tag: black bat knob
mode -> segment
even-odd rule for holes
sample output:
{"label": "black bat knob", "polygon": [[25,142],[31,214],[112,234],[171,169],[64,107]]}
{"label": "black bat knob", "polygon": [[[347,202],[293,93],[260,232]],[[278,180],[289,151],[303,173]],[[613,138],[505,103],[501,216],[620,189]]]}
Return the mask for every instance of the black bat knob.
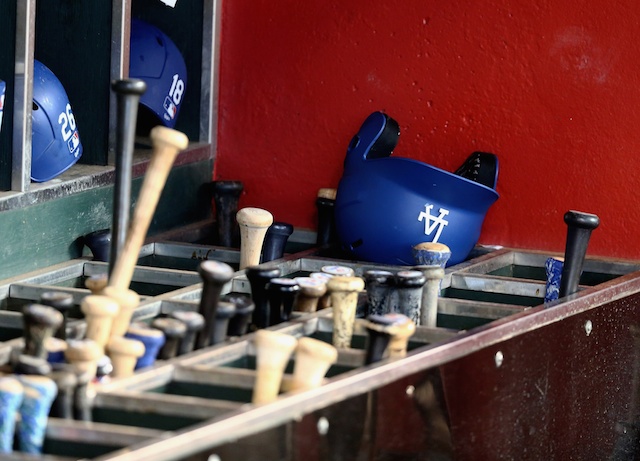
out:
{"label": "black bat knob", "polygon": [[284,222],[274,222],[268,229],[263,243],[262,254],[262,262],[268,262],[273,260],[282,258],[284,255],[286,244],[294,229],[292,225]]}
{"label": "black bat knob", "polygon": [[568,227],[563,268],[560,284],[559,297],[569,296],[578,290],[579,280],[582,272],[588,244],[592,231],[599,226],[600,222],[598,215],[571,210],[564,214],[564,220]]}
{"label": "black bat knob", "polygon": [[187,325],[183,322],[177,319],[168,317],[160,317],[153,320],[151,324],[152,327],[162,331],[165,336],[165,342],[158,354],[158,359],[163,360],[167,360],[177,356],[179,347],[187,332]]}
{"label": "black bat knob", "polygon": [[74,307],[74,303],[73,296],[69,293],[53,291],[42,292],[40,299],[40,303],[43,305],[52,307],[62,314],[62,322],[60,326],[55,332],[54,336],[61,339],[66,340],[67,335],[66,328],[69,310]]}
{"label": "black bat knob", "polygon": [[286,278],[272,278],[267,286],[270,316],[270,326],[276,325],[282,322],[288,321],[291,316],[296,295],[300,289],[298,284],[294,279]]}
{"label": "black bat knob", "polygon": [[63,315],[55,309],[51,307],[38,304],[30,304],[23,307],[24,335],[24,353],[30,355],[44,359],[46,359],[47,353],[45,345],[47,338],[52,337],[54,332],[59,328],[63,321]]}
{"label": "black bat knob", "polygon": [[320,189],[316,198],[317,220],[317,227],[316,246],[326,246],[337,242],[337,234],[334,216],[336,191],[335,189]]}
{"label": "black bat knob", "polygon": [[271,279],[281,276],[281,270],[276,267],[265,268],[256,266],[246,268],[246,276],[249,281],[251,288],[251,294],[255,307],[252,324],[254,329],[259,329],[268,327],[270,322],[269,305],[267,294],[267,285]]}

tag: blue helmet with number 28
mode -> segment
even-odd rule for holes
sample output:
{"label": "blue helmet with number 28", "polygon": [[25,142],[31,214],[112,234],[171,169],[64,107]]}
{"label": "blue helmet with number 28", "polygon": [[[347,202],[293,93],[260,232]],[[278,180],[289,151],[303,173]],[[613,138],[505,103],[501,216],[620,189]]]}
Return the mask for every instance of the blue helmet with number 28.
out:
{"label": "blue helmet with number 28", "polygon": [[156,27],[138,19],[133,19],[131,25],[130,58],[129,77],[144,80],[148,88],[140,99],[140,104],[147,107],[165,126],[171,128],[175,126],[186,88],[187,78],[186,65],[182,56],[177,47],[166,34]]}
{"label": "blue helmet with number 28", "polygon": [[65,171],[77,162],[83,151],[75,120],[67,94],[62,84],[49,68],[35,59],[34,64],[32,122],[32,144],[31,179],[36,182],[43,182],[52,179]]}

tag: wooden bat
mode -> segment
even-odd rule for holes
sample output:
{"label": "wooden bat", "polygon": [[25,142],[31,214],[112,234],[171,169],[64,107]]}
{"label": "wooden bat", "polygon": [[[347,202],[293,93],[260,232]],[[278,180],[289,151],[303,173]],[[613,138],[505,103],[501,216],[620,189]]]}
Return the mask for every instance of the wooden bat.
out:
{"label": "wooden bat", "polygon": [[367,303],[368,307],[365,316],[372,315],[383,315],[390,312],[389,307],[389,302],[391,295],[391,290],[394,280],[394,274],[389,271],[377,269],[372,269],[364,272],[363,277],[365,281],[365,285],[367,294]]}
{"label": "wooden bat", "polygon": [[[319,310],[327,308],[331,306],[330,292],[329,294],[328,290],[324,295],[319,298],[317,310]],[[324,272],[313,272],[309,274],[309,278],[317,278],[322,280],[326,283],[334,276]]]}
{"label": "wooden bat", "polygon": [[53,402],[51,407],[50,416],[63,419],[74,419],[73,408],[74,396],[78,382],[76,374],[68,370],[62,369],[54,370],[47,376],[55,382],[58,392],[56,397]]}
{"label": "wooden bat", "polygon": [[131,318],[136,307],[139,305],[140,299],[139,295],[134,291],[130,289],[122,289],[111,286],[107,286],[102,289],[102,294],[116,301],[119,307],[118,313],[112,322],[110,337],[124,336],[131,322]]}
{"label": "wooden bat", "polygon": [[252,397],[253,404],[262,404],[271,402],[277,399],[279,392],[283,375],[289,360],[297,345],[297,339],[290,335],[269,330],[261,329],[255,333],[254,341],[256,357],[256,379]]}
{"label": "wooden bat", "polygon": [[333,345],[338,348],[350,348],[352,338],[359,292],[364,289],[364,280],[359,277],[344,277],[334,277],[329,280],[327,284],[327,289],[331,297],[331,303],[333,310]]}
{"label": "wooden bat", "polygon": [[89,295],[84,297],[81,303],[81,311],[83,312],[87,326],[85,337],[93,340],[104,350],[111,333],[113,321],[120,309],[119,305],[114,299],[107,296],[99,295]]}
{"label": "wooden bat", "polygon": [[177,355],[183,355],[193,351],[197,333],[203,329],[204,325],[204,319],[202,315],[197,312],[178,310],[180,311],[173,311],[168,315],[184,323],[187,331],[178,348]]}
{"label": "wooden bat", "polygon": [[74,365],[75,368],[81,373],[88,373],[91,381],[95,375],[97,367],[97,362],[104,353],[102,347],[92,339],[83,339],[79,340],[71,340],[67,341],[67,348],[65,352],[65,356],[68,362]]}
{"label": "wooden bat", "polygon": [[143,343],[135,339],[118,336],[111,338],[107,344],[107,352],[112,362],[113,367],[112,376],[115,378],[127,377],[133,374],[138,360],[145,352],[145,347]]}
{"label": "wooden bat", "polygon": [[[139,302],[139,298],[129,288],[140,250],[145,238],[163,188],[177,154],[188,146],[188,138],[181,132],[161,126],[156,126],[150,131],[150,136],[153,146],[153,151],[134,210],[133,216],[129,224],[126,240],[121,252],[118,256],[109,277],[108,285],[104,288],[103,293],[119,302],[120,310],[113,324],[111,337],[124,335],[130,322],[133,311]],[[135,296],[136,304],[132,303]]]}
{"label": "wooden bat", "polygon": [[61,313],[63,317],[62,323],[55,332],[54,336],[63,340],[66,340],[66,329],[68,312],[74,305],[73,296],[69,293],[54,291],[46,291],[41,294],[40,299],[40,304],[52,307]]}
{"label": "wooden bat", "polygon": [[266,210],[260,208],[250,207],[239,209],[236,217],[240,230],[240,238],[241,242],[240,251],[240,262],[239,269],[242,270],[248,267],[258,265],[260,262],[261,251],[268,228],[273,222],[273,215]]}
{"label": "wooden bat", "polygon": [[445,273],[443,268],[439,266],[417,266],[413,269],[421,271],[424,275],[426,280],[423,288],[419,322],[418,325],[429,327],[437,327],[438,299],[440,295],[442,279],[444,278]]}
{"label": "wooden bat", "polygon": [[144,348],[143,354],[137,358],[134,370],[146,367],[153,365],[160,350],[165,343],[166,339],[163,332],[157,329],[149,327],[146,323],[138,322],[134,322],[129,327],[125,336],[128,339],[136,340],[143,344]]}
{"label": "wooden bat", "polygon": [[269,301],[270,327],[289,320],[295,299],[295,297],[299,290],[297,282],[290,278],[277,277],[270,280],[267,286],[267,292]]}
{"label": "wooden bat", "polygon": [[277,267],[261,267],[251,266],[246,268],[245,274],[250,284],[251,290],[251,296],[255,306],[252,322],[252,328],[257,329],[269,327],[270,318],[269,305],[267,293],[267,285],[269,281],[280,276],[282,271]]}
{"label": "wooden bat", "polygon": [[262,250],[262,263],[282,258],[284,255],[287,242],[293,232],[294,228],[292,224],[281,222],[273,222],[267,231],[264,240]]}
{"label": "wooden bat", "polygon": [[195,348],[200,349],[209,346],[214,335],[216,320],[216,313],[218,306],[220,296],[224,285],[232,279],[234,272],[232,268],[226,263],[214,260],[206,260],[201,262],[197,269],[202,279],[202,289],[199,306],[199,313],[204,317],[204,327],[198,334],[196,340]]}
{"label": "wooden bat", "polygon": [[52,337],[55,331],[59,328],[63,321],[63,315],[58,311],[51,307],[33,303],[24,306],[22,313],[23,313],[24,331],[24,354],[31,355],[39,358],[46,359],[47,353],[45,346],[46,339]]}
{"label": "wooden bat", "polygon": [[244,184],[240,181],[231,181],[219,180],[212,182],[213,196],[215,207],[217,238],[217,244],[226,247],[239,247],[239,232],[236,217],[240,195],[244,189]]}
{"label": "wooden bat", "polygon": [[338,355],[337,349],[333,346],[320,340],[309,337],[303,337],[298,340],[295,356],[295,361],[293,375],[289,390],[306,390],[315,388],[321,386],[325,376],[331,365],[336,362]]}
{"label": "wooden bat", "polygon": [[355,271],[351,268],[347,266],[335,265],[326,265],[321,267],[321,272],[328,274],[332,276],[346,276],[351,277],[355,276]]}
{"label": "wooden bat", "polygon": [[0,453],[11,453],[13,449],[16,424],[16,415],[22,402],[24,393],[24,387],[18,379],[12,376],[4,376],[0,378]]}
{"label": "wooden bat", "polygon": [[333,188],[322,188],[317,191],[316,201],[317,215],[318,217],[317,226],[316,245],[320,247],[332,244],[337,241],[337,234],[335,226],[334,212],[337,189]]}
{"label": "wooden bat", "polygon": [[50,408],[57,393],[57,388],[53,380],[45,376],[25,375],[20,375],[19,378],[24,388],[24,396],[19,410],[21,419],[18,425],[18,434],[19,448],[21,452],[35,454],[40,454],[42,450]]}
{"label": "wooden bat", "polygon": [[406,356],[408,340],[415,332],[416,327],[414,322],[406,315],[398,313],[390,313],[382,315],[370,315],[367,319],[365,326],[369,334],[369,339],[365,361],[366,364],[374,363],[385,358],[396,360]]}
{"label": "wooden bat", "polygon": [[599,226],[600,221],[598,215],[571,210],[565,213],[564,220],[567,225],[567,234],[564,258],[564,264],[561,277],[559,296],[561,298],[575,293],[578,289],[580,276],[582,272],[588,244],[592,231]]}
{"label": "wooden bat", "polygon": [[241,336],[246,334],[253,313],[255,309],[255,305],[250,295],[237,292],[232,292],[226,294],[221,297],[222,301],[234,303],[235,307],[235,315],[229,319],[227,331],[227,336],[232,337]]}
{"label": "wooden bat", "polygon": [[94,274],[85,279],[85,287],[91,291],[91,293],[95,295],[102,294],[103,289],[107,286],[108,282],[108,274]]}
{"label": "wooden bat", "polygon": [[210,340],[210,345],[218,344],[226,340],[229,323],[230,319],[236,314],[236,305],[233,303],[225,301],[219,301],[216,309],[214,322],[214,326]]}
{"label": "wooden bat", "polygon": [[187,332],[187,327],[185,323],[175,318],[163,317],[158,317],[151,322],[151,327],[159,330],[165,335],[165,343],[160,350],[157,358],[161,360],[166,360],[171,359],[177,356],[179,346]]}
{"label": "wooden bat", "polygon": [[408,318],[408,317],[396,314],[394,321],[388,331],[391,335],[391,337],[387,350],[388,357],[393,360],[400,359],[406,356],[409,338],[415,333],[416,327],[415,322]]}
{"label": "wooden bat", "polygon": [[414,259],[417,265],[423,265],[427,266],[434,265],[444,268],[451,256],[450,248],[444,244],[436,242],[424,242],[418,244],[413,247],[413,253]]}
{"label": "wooden bat", "polygon": [[296,311],[310,313],[317,312],[319,300],[327,291],[327,285],[326,281],[318,278],[304,277],[297,277],[293,280],[299,285],[299,291],[295,300],[294,310]]}
{"label": "wooden bat", "polygon": [[424,285],[426,280],[424,275],[421,271],[413,270],[402,270],[395,273],[395,296],[392,297],[392,312],[404,314],[417,324],[420,320],[420,314],[423,290]]}

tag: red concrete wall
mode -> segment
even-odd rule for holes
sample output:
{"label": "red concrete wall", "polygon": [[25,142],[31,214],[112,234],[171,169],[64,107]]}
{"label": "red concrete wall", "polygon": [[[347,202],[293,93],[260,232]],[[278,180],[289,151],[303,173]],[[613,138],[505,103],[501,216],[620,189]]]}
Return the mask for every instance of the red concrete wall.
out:
{"label": "red concrete wall", "polygon": [[243,180],[246,190],[240,206],[261,206],[272,211],[276,219],[302,227],[315,227],[315,197],[318,187],[337,187],[347,144],[369,112],[383,110],[399,122],[402,134],[394,155],[410,157],[452,171],[473,151],[482,150],[497,154],[501,163],[498,190],[501,196],[486,217],[480,243],[556,251],[563,251],[566,231],[562,216],[569,208],[598,214],[602,224],[593,234],[588,254],[640,259],[640,207],[636,206],[640,161],[640,9],[633,0],[611,1],[544,0],[536,1],[432,1],[239,0],[223,2],[220,80],[219,142],[214,178]]}

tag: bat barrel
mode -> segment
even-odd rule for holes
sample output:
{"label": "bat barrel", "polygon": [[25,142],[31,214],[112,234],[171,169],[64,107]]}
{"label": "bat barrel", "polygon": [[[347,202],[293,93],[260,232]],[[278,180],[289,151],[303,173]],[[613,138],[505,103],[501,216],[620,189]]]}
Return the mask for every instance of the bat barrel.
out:
{"label": "bat barrel", "polygon": [[226,247],[231,247],[235,248],[239,247],[239,230],[236,216],[238,209],[239,199],[244,189],[244,184],[240,181],[227,181],[220,180],[212,182],[213,198],[215,206],[216,224],[216,241],[218,245]]}
{"label": "bat barrel", "polygon": [[331,297],[331,303],[333,310],[333,334],[332,341],[334,346],[338,348],[349,348],[351,344],[352,339],[359,293],[364,289],[364,280],[359,277],[352,277],[344,276],[342,277],[332,277],[327,284],[327,289]]}
{"label": "bat barrel", "polygon": [[263,244],[262,253],[262,262],[268,262],[273,260],[282,258],[284,256],[286,244],[294,229],[293,225],[282,222],[274,222],[267,230]]}
{"label": "bat barrel", "polygon": [[238,211],[236,217],[240,230],[241,243],[240,250],[240,262],[239,269],[242,270],[251,266],[258,265],[260,262],[261,251],[267,231],[273,222],[273,215],[266,210],[260,208],[248,207]]}
{"label": "bat barrel", "polygon": [[269,281],[275,278],[280,277],[281,273],[280,269],[276,267],[266,267],[268,268],[250,266],[245,271],[246,276],[249,281],[251,289],[251,296],[255,306],[252,322],[252,327],[256,329],[265,328],[269,326],[270,318],[270,312],[267,291],[267,285]]}
{"label": "bat barrel", "polygon": [[559,297],[563,297],[575,293],[578,289],[579,281],[582,271],[588,244],[592,231],[599,226],[600,221],[598,215],[571,210],[564,214],[564,220],[568,227],[567,234],[564,258],[564,264],[562,272],[560,284]]}
{"label": "bat barrel", "polygon": [[204,317],[204,327],[198,334],[196,340],[195,348],[200,349],[209,346],[214,335],[216,323],[216,313],[223,286],[233,278],[234,271],[228,264],[213,260],[205,260],[198,266],[198,271],[203,281],[201,297],[199,305],[199,313]]}
{"label": "bat barrel", "polygon": [[109,275],[113,270],[114,264],[123,248],[129,223],[129,216],[131,204],[131,190],[133,155],[138,107],[140,98],[146,90],[146,83],[138,79],[123,79],[112,82],[111,88],[116,93],[117,116],[115,154],[115,171],[112,225],[109,265]]}

